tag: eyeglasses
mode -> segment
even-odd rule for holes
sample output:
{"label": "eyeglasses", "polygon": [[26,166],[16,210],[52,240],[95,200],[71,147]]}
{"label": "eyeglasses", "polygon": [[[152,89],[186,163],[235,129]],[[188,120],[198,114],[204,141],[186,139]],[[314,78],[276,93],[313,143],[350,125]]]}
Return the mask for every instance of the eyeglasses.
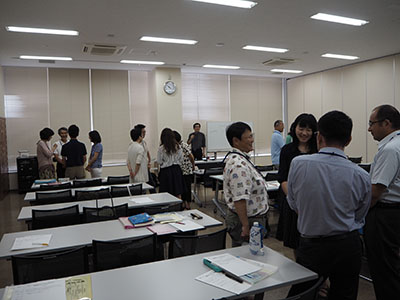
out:
{"label": "eyeglasses", "polygon": [[368,125],[371,126],[376,123],[382,122],[385,120],[379,120],[375,121],[370,121],[369,120]]}

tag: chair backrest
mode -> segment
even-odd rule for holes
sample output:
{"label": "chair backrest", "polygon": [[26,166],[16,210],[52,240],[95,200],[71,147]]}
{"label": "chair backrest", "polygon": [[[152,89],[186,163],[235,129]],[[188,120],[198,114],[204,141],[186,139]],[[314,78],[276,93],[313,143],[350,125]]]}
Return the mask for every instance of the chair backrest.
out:
{"label": "chair backrest", "polygon": [[354,163],[357,163],[358,164],[362,162],[362,156],[358,157],[348,157],[348,159]]}
{"label": "chair backrest", "polygon": [[168,212],[181,211],[182,209],[182,204],[180,203],[176,203],[178,204],[159,205],[144,207],[144,212],[148,213],[149,215],[153,215],[155,214]]}
{"label": "chair backrest", "polygon": [[40,210],[32,209],[32,229],[39,229],[55,227],[71,225],[78,224],[80,223],[79,206],[75,205],[73,206],[67,207],[59,209],[45,210]]}
{"label": "chair backrest", "polygon": [[359,166],[360,167],[369,173],[371,168],[371,164],[358,164]]}
{"label": "chair backrest", "polygon": [[169,247],[169,258],[172,258],[201,253],[217,250],[224,249],[226,248],[226,234],[227,230],[225,229],[212,233],[198,236],[172,235],[170,240]]}
{"label": "chair backrest", "polygon": [[[111,186],[111,193],[112,197],[120,197],[129,196],[128,187],[128,186]],[[134,184],[129,186],[129,188],[131,195],[142,195],[143,191],[142,189],[142,185],[141,183],[139,184]]]}
{"label": "chair backrest", "polygon": [[72,183],[70,182],[64,182],[66,183],[56,184],[57,185],[51,184],[42,184],[39,189],[43,191],[46,190],[53,190],[68,189],[72,188]]}
{"label": "chair backrest", "polygon": [[76,190],[75,192],[75,196],[77,201],[88,200],[99,199],[110,198],[111,196],[108,186],[107,188],[104,188],[96,190],[81,190],[83,191]]}
{"label": "chair backrest", "polygon": [[102,179],[100,178],[96,178],[98,179],[79,180],[74,180],[73,183],[73,187],[77,188],[80,187],[100,186],[102,185]]}
{"label": "chair backrest", "polygon": [[48,253],[40,255],[24,255],[12,256],[12,264],[14,284],[23,284],[36,281],[70,276],[87,273],[89,271],[88,262],[87,247],[76,248],[67,250]]}
{"label": "chair backrest", "polygon": [[325,281],[323,277],[320,277],[314,285],[307,290],[297,295],[293,296],[283,299],[281,300],[315,300],[319,289],[324,281]]}
{"label": "chair backrest", "polygon": [[218,163],[221,165],[219,167],[207,168],[205,169],[203,178],[205,187],[211,187],[216,188],[213,185],[214,180],[213,180],[209,177],[212,175],[219,175],[223,174],[223,168],[222,163]]}
{"label": "chair backrest", "polygon": [[260,172],[265,171],[270,171],[274,170],[274,165],[269,165],[259,166],[257,165],[256,167]]}
{"label": "chair backrest", "polygon": [[128,204],[126,203],[124,204],[112,207],[108,206],[104,206],[99,208],[93,208],[83,207],[83,213],[84,219],[86,223],[102,221],[116,219],[120,217],[124,217],[128,216]]}
{"label": "chair backrest", "polygon": [[36,192],[35,195],[35,201],[32,201],[34,205],[39,205],[57,203],[70,202],[74,200],[71,190],[62,190],[64,191],[43,192]]}
{"label": "chair backrest", "polygon": [[156,235],[154,234],[150,236],[132,240],[118,241],[98,241],[94,240],[92,241],[93,251],[93,262],[95,271],[99,271],[104,270],[122,267],[144,263],[151,262],[156,260]]}
{"label": "chair backrest", "polygon": [[107,179],[107,184],[109,185],[116,184],[120,184],[129,183],[129,175],[124,175],[126,176],[108,176]]}
{"label": "chair backrest", "polygon": [[278,173],[267,173],[266,177],[265,175],[265,180],[267,181],[271,181],[278,180],[279,176],[278,177]]}

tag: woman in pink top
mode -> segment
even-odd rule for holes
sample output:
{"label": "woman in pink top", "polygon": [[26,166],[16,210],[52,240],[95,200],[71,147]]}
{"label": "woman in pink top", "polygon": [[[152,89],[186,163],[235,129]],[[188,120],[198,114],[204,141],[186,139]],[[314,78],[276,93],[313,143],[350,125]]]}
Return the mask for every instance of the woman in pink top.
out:
{"label": "woman in pink top", "polygon": [[51,179],[56,178],[55,170],[53,162],[54,151],[55,151],[58,145],[54,145],[51,149],[48,143],[54,134],[53,130],[49,128],[45,128],[40,131],[40,140],[37,144],[37,154],[39,173],[39,179]]}

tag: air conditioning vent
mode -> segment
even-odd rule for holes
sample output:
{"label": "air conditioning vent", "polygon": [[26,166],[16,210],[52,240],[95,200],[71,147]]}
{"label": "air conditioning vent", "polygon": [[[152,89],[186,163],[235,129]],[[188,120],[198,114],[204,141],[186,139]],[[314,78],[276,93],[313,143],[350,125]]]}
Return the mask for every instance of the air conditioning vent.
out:
{"label": "air conditioning vent", "polygon": [[39,63],[54,64],[55,62],[55,60],[38,60]]}
{"label": "air conditioning vent", "polygon": [[109,56],[116,55],[120,55],[125,51],[126,47],[126,46],[109,45],[97,44],[85,44],[83,47],[82,51],[85,53],[93,55]]}
{"label": "air conditioning vent", "polygon": [[278,66],[286,64],[295,62],[295,60],[294,59],[282,58],[275,58],[268,60],[264,62],[263,61],[263,65],[268,66]]}

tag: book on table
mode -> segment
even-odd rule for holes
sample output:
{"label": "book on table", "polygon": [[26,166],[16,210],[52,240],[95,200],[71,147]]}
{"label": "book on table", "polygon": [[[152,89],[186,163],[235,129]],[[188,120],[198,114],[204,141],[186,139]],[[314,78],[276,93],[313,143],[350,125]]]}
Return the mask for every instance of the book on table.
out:
{"label": "book on table", "polygon": [[146,213],[142,213],[140,214],[139,214],[128,217],[128,219],[132,224],[135,227],[141,227],[148,226],[155,223],[154,219],[148,214]]}

